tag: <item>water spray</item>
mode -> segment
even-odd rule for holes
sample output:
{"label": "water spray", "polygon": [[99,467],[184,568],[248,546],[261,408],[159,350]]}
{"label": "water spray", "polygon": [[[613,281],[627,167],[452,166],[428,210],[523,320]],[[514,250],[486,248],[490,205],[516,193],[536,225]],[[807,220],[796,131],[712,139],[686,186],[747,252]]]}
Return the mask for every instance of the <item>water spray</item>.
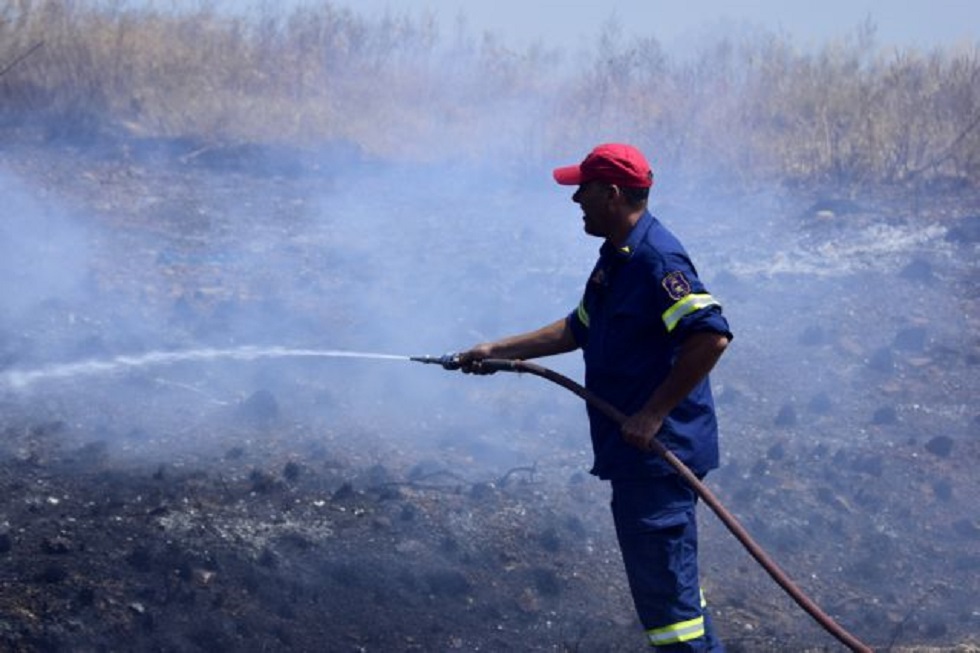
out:
{"label": "water spray", "polygon": [[249,361],[272,358],[350,358],[407,361],[413,360],[406,355],[340,350],[297,349],[278,346],[268,347],[245,346],[231,349],[206,348],[202,349],[150,352],[139,355],[122,355],[107,359],[92,359],[68,363],[56,364],[28,370],[8,370],[0,373],[0,386],[8,386],[17,389],[23,389],[37,382],[49,380],[66,379],[90,375],[109,374],[125,369],[190,362],[206,362],[220,360]]}
{"label": "water spray", "polygon": [[[857,653],[870,653],[874,650],[839,625],[799,588],[754,540],[736,518],[728,511],[711,491],[676,455],[655,438],[650,443],[652,450],[669,463],[711,509],[748,552],[784,591],[823,628],[851,650]],[[471,362],[474,371],[483,374],[505,371],[531,374],[541,377],[565,388],[582,398],[588,404],[621,425],[626,421],[627,416],[614,406],[571,379],[550,369],[527,361],[500,359],[484,359]],[[437,364],[450,371],[462,369],[462,360],[458,354],[447,354],[442,356],[413,356],[410,360],[427,364]]]}

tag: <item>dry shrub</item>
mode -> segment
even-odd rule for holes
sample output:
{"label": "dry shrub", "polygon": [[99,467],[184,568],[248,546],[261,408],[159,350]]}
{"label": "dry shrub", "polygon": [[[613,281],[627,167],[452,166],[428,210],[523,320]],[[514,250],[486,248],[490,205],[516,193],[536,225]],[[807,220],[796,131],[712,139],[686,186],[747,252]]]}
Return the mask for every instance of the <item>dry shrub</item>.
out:
{"label": "dry shrub", "polygon": [[42,123],[51,137],[98,138],[107,135],[161,138],[187,137],[208,142],[261,142],[306,147],[346,140],[375,156],[397,159],[486,159],[505,156],[531,163],[577,156],[595,141],[628,139],[648,149],[658,166],[745,184],[781,182],[844,185],[920,183],[940,179],[976,187],[980,173],[980,54],[977,44],[928,51],[879,49],[872,24],[818,48],[800,49],[789,38],[768,33],[727,36],[703,43],[692,56],[671,57],[654,37],[626,38],[615,22],[602,27],[593,50],[568,56],[538,45],[515,51],[490,33],[476,39],[460,30],[450,42],[441,38],[434,18],[426,13],[368,19],[326,3],[248,17],[228,15],[204,8],[189,11],[65,0],[0,0],[0,119],[9,126],[31,121]]}

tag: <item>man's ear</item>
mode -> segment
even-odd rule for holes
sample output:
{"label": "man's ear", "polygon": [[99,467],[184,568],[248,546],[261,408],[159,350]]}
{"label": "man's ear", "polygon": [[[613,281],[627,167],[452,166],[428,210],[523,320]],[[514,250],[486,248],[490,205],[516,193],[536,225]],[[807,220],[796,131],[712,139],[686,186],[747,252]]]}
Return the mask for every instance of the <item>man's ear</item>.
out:
{"label": "man's ear", "polygon": [[624,195],[621,187],[616,184],[607,184],[607,201],[612,202],[623,199]]}

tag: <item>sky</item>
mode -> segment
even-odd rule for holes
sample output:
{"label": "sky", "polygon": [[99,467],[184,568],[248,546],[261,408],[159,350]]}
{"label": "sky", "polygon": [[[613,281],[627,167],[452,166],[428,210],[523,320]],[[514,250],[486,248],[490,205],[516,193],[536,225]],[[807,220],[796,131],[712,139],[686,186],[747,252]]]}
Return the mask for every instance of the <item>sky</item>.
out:
{"label": "sky", "polygon": [[820,42],[850,34],[867,18],[876,25],[878,44],[924,48],[980,42],[980,0],[756,0],[735,2],[728,0],[587,0],[333,0],[333,5],[344,6],[364,15],[379,15],[387,11],[413,15],[428,9],[438,17],[445,30],[450,30],[462,14],[471,32],[493,31],[511,45],[519,46],[534,42],[573,50],[592,45],[602,26],[614,18],[627,35],[655,36],[665,46],[683,45],[685,41],[707,30],[722,29],[734,25],[763,28],[788,34],[806,43]]}

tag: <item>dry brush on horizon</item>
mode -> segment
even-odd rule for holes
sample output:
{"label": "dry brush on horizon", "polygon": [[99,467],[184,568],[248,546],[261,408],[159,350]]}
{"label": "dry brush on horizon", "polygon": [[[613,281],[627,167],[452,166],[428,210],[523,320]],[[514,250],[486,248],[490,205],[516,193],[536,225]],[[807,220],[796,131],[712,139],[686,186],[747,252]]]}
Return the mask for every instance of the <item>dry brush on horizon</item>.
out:
{"label": "dry brush on horizon", "polygon": [[85,141],[111,135],[139,138],[192,138],[206,142],[259,143],[303,147],[350,142],[371,156],[391,160],[498,159],[516,152],[529,161],[571,156],[596,139],[629,138],[653,151],[665,166],[737,182],[851,185],[931,183],[975,188],[980,180],[980,43],[922,51],[877,47],[872,24],[862,25],[844,37],[804,51],[788,37],[771,34],[736,35],[701,44],[695,54],[680,57],[666,51],[654,37],[627,39],[613,23],[602,27],[591,50],[572,54],[538,45],[515,51],[494,34],[442,34],[433,16],[423,12],[370,19],[328,3],[245,17],[200,8],[188,11],[61,0],[2,0],[0,12],[0,126],[40,125],[48,137]]}

